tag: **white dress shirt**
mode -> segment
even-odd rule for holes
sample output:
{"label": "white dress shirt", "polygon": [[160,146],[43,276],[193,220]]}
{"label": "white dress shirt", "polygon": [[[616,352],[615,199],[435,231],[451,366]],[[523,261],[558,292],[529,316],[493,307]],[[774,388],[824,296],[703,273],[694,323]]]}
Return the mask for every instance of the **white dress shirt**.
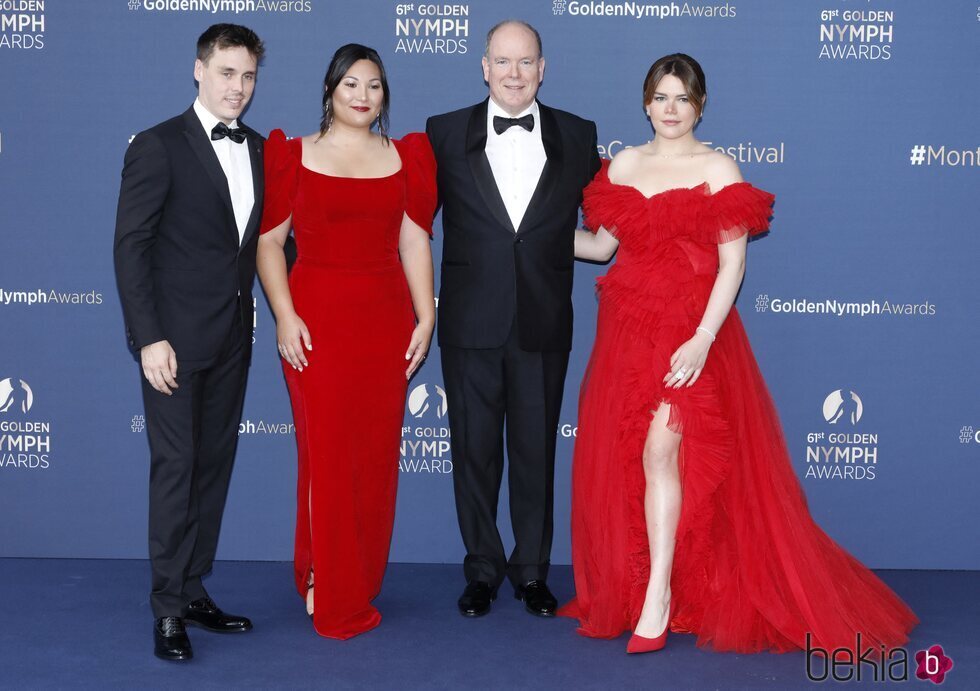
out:
{"label": "white dress shirt", "polygon": [[539,108],[536,102],[517,116],[531,114],[534,118],[534,128],[529,132],[518,126],[513,126],[498,135],[493,126],[493,116],[511,117],[490,98],[488,105],[486,154],[497,186],[515,230],[519,228],[547,159],[542,140]]}
{"label": "white dress shirt", "polygon": [[[193,106],[196,113],[216,154],[227,181],[239,236],[240,245],[254,204],[254,192],[249,152],[247,142],[237,143],[226,137],[219,140],[210,140],[212,130],[220,120],[212,114],[196,99]],[[236,119],[228,126],[235,129],[238,125]]]}

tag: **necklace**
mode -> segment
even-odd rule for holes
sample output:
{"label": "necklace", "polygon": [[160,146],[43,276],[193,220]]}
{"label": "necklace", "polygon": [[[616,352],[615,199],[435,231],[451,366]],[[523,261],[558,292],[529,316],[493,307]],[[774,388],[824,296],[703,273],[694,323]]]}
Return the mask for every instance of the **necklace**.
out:
{"label": "necklace", "polygon": [[[667,160],[677,158],[691,158],[701,152],[695,150],[681,153],[670,153],[650,152],[654,157]],[[695,145],[699,144],[695,141]],[[654,142],[650,142],[651,145]]]}
{"label": "necklace", "polygon": [[653,155],[659,158],[666,159],[688,157],[693,157],[697,152],[688,152],[686,153],[668,154],[654,153]]}

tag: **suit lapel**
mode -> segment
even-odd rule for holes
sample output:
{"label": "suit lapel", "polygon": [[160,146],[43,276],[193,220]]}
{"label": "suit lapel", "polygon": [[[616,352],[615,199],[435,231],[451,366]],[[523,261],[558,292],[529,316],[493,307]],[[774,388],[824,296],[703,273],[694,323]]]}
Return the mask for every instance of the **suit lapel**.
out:
{"label": "suit lapel", "polygon": [[515,229],[507,211],[494,178],[486,153],[488,99],[473,108],[468,124],[466,134],[466,156],[477,188],[487,206],[492,214],[504,229],[509,229],[512,233]]}
{"label": "suit lapel", "polygon": [[192,106],[184,114],[185,125],[184,134],[190,147],[198,158],[224,204],[231,222],[229,227],[235,234],[235,241],[237,246],[238,240],[237,227],[227,179],[211,144]]}
{"label": "suit lapel", "polygon": [[557,121],[551,109],[538,103],[542,140],[546,156],[546,162],[537,185],[522,219],[518,233],[527,228],[544,212],[549,208],[547,202],[554,190],[560,177],[563,161],[563,147]]}
{"label": "suit lapel", "polygon": [[[250,238],[258,229],[260,223],[263,203],[264,183],[264,170],[262,156],[263,145],[261,137],[249,128],[247,128],[247,139],[252,177],[254,204],[240,244],[239,251],[247,244]],[[244,127],[239,121],[239,127]]]}

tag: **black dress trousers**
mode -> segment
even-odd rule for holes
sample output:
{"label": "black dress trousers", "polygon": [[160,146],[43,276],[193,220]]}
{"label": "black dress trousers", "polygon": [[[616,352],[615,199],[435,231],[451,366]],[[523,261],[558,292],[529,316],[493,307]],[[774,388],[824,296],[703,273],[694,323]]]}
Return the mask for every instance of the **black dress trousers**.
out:
{"label": "black dress trousers", "polygon": [[149,491],[149,552],[152,576],[151,603],[154,617],[179,616],[187,604],[206,595],[201,579],[212,567],[236,449],[245,389],[247,366],[241,325],[236,318],[220,357],[202,367],[189,364],[178,365],[177,387],[170,397],[153,389],[141,373],[142,387],[151,460]]}
{"label": "black dress trousers", "polygon": [[[467,581],[480,580],[497,587],[507,575],[515,586],[547,577],[552,543],[555,445],[569,351],[531,352],[519,349],[516,324],[502,347],[477,349],[442,346],[441,357],[449,410],[455,498],[460,528],[467,552],[463,569]],[[515,549],[507,560],[496,522],[499,492],[504,466],[503,442],[506,438],[511,519],[515,540]]]}

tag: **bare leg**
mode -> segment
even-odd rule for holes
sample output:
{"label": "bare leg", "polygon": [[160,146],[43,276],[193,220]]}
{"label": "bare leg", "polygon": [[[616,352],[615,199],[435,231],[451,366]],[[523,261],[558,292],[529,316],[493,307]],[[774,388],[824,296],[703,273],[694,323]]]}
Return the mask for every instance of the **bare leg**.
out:
{"label": "bare leg", "polygon": [[314,612],[314,598],[313,577],[313,572],[311,569],[307,582],[308,588],[306,598],[306,607],[308,615],[312,616]]}
{"label": "bare leg", "polygon": [[[311,566],[308,574],[307,583],[306,606],[308,615],[312,616],[314,612],[314,591],[313,587],[314,579],[313,567]],[[308,496],[310,521],[312,521],[312,501],[311,497],[312,489],[310,486],[310,491]]]}
{"label": "bare leg", "polygon": [[643,465],[646,482],[644,505],[647,532],[649,541],[651,570],[644,603],[635,631],[640,636],[651,638],[659,636],[668,626],[669,608],[671,596],[670,581],[676,534],[680,513],[682,495],[678,464],[678,458],[681,436],[667,428],[671,407],[663,403],[656,411],[650,424],[643,451]]}

